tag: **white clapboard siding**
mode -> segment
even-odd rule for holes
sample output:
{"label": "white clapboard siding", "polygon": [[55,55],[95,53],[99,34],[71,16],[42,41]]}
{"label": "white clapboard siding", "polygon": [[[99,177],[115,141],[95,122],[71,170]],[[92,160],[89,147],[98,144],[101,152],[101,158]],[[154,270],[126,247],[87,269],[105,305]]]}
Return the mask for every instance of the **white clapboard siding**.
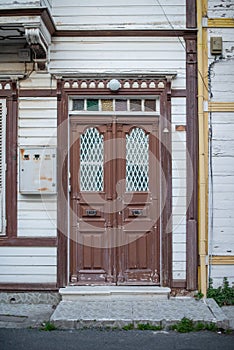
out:
{"label": "white clapboard siding", "polygon": [[50,69],[51,73],[64,74],[68,73],[73,74],[87,74],[92,73],[104,75],[106,73],[134,73],[144,73],[149,74],[170,72],[178,74],[172,84],[174,88],[185,88],[185,50],[178,38],[120,37],[97,37],[93,38],[87,37],[58,37],[52,39]]}
{"label": "white clapboard siding", "polygon": [[56,283],[56,269],[57,271],[56,263],[57,265],[56,248],[54,247],[0,247],[0,283],[12,283],[13,280],[15,284],[16,283]]}
{"label": "white clapboard siding", "polygon": [[19,82],[20,88],[21,89],[56,89],[56,80],[52,78],[51,74],[47,73],[39,74],[36,72],[34,72],[30,74],[30,78]]}
{"label": "white clapboard siding", "polygon": [[[213,97],[213,101],[220,102],[234,102],[234,66],[233,62],[234,58],[234,28],[213,28],[208,30],[209,36],[209,42],[211,37],[219,36],[222,37],[223,43],[223,48],[222,53],[223,59],[217,59],[211,70],[211,86]],[[214,56],[209,56],[209,65],[214,61]]]}
{"label": "white clapboard siding", "polygon": [[5,202],[5,169],[6,171],[5,164],[5,158],[6,142],[5,144],[6,138],[6,100],[0,100],[0,235],[4,235],[5,233]]}
{"label": "white clapboard siding", "polygon": [[[19,147],[36,147],[41,145],[50,147],[51,146],[56,146],[57,140],[57,102],[55,98],[20,98],[19,105],[19,121],[18,125],[19,129],[18,133],[19,137]],[[18,192],[18,237],[56,237],[57,233],[57,199],[56,195],[43,196],[37,195],[23,195]]]}
{"label": "white clapboard siding", "polygon": [[234,14],[234,4],[233,0],[209,0],[208,3],[208,14],[209,18],[233,18]]}
{"label": "white clapboard siding", "polygon": [[62,0],[53,0],[52,15],[58,29],[92,29],[96,28],[101,29],[108,29],[113,28],[117,29],[140,28],[163,28],[168,29],[185,27],[186,15],[186,11],[185,0],[160,0],[160,2],[153,0],[146,0],[143,2],[139,0],[111,0],[113,1],[103,0],[98,1],[92,0],[88,0],[84,1],[80,0],[69,0],[65,2]]}
{"label": "white clapboard siding", "polygon": [[[216,255],[233,256],[234,252],[233,230],[234,222],[234,157],[234,112],[225,112],[225,105],[224,112],[219,112],[211,111],[212,129],[213,133],[212,146],[213,202],[212,201],[211,185],[210,188],[210,211],[213,215],[213,221],[211,221],[212,216],[209,217],[209,251],[210,255]],[[223,41],[223,58],[218,60],[213,64],[210,77],[211,81],[212,102],[234,102],[234,66],[233,62],[234,56],[234,28],[211,28],[208,30],[209,36],[209,41],[211,36],[221,36]],[[225,1],[209,0],[209,17],[214,18],[228,18],[233,17],[234,11],[234,5],[233,1]],[[223,277],[228,277],[230,281],[234,282],[234,269],[233,265],[215,265],[211,267],[211,276],[216,287],[222,284]],[[214,56],[209,56],[209,65],[214,61]]]}
{"label": "white clapboard siding", "polygon": [[213,265],[211,271],[211,277],[213,281],[213,287],[216,288],[222,285],[223,281],[223,278],[226,277],[228,278],[229,284],[231,286],[233,286],[234,282],[234,272],[233,265]]}
{"label": "white clapboard siding", "polygon": [[186,98],[172,98],[172,210],[173,254],[173,279],[185,279],[186,275],[186,132],[184,131],[180,132],[175,130],[175,125],[186,125]]}

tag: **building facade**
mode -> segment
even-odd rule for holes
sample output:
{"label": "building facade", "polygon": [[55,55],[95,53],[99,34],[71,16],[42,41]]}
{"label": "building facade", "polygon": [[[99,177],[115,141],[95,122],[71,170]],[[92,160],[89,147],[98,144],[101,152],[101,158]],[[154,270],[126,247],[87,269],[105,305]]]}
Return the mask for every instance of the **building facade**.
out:
{"label": "building facade", "polygon": [[[127,1],[100,1],[98,7],[93,0],[64,2],[60,0],[5,1],[0,5],[0,35],[1,170],[0,290],[53,290],[70,285],[96,284],[129,285],[154,285],[191,290],[206,289],[208,265],[212,267],[212,276],[216,278],[219,273],[216,255],[227,255],[230,263],[232,253],[213,250],[220,233],[213,231],[208,245],[208,213],[208,119],[210,108],[214,108],[215,100],[210,101],[207,92],[212,84],[205,74],[208,68],[208,58],[199,57],[206,33],[213,36],[211,26],[218,11],[215,1],[210,1],[207,24],[199,19],[206,12],[205,1],[202,8],[196,6],[196,1]],[[213,64],[210,70],[223,65]]]}

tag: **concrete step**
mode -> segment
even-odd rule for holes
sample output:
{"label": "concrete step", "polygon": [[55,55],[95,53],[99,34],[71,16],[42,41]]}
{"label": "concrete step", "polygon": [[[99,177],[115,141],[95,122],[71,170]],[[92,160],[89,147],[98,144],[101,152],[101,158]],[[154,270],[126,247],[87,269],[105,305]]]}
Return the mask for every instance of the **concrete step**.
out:
{"label": "concrete step", "polygon": [[134,298],[134,300],[140,300],[163,299],[167,300],[170,295],[170,288],[161,287],[155,286],[96,286],[67,286],[69,287],[61,288],[59,291],[63,301],[74,301],[87,300],[91,301],[102,300],[112,300],[119,299],[130,300]]}

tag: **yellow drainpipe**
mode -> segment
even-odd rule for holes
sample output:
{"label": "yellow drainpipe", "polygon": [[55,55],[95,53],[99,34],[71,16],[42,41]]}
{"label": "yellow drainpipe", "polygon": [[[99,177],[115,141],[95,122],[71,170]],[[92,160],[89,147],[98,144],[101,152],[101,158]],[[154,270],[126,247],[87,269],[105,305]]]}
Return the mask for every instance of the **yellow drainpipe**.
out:
{"label": "yellow drainpipe", "polygon": [[198,217],[198,246],[200,266],[198,273],[199,289],[206,297],[207,283],[207,265],[206,258],[207,260],[208,232],[208,113],[204,111],[204,101],[208,101],[208,93],[207,89],[208,85],[207,71],[208,67],[207,48],[207,31],[205,27],[204,30],[202,20],[207,11],[207,0],[197,0],[197,16],[198,36],[197,40],[198,54],[198,118],[199,140],[199,175],[198,182],[199,180],[198,189],[199,198]]}

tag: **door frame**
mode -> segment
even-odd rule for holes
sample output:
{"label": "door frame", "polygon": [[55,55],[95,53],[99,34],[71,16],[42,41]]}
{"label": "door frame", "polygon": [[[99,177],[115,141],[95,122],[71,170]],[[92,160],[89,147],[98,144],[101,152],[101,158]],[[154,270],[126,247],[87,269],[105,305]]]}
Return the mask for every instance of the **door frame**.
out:
{"label": "door frame", "polygon": [[[68,155],[69,115],[69,98],[72,96],[83,96],[90,95],[98,97],[99,95],[110,96],[114,96],[117,94],[109,90],[107,85],[113,76],[102,79],[95,78],[77,79],[58,79],[57,84],[57,99],[58,121],[57,135],[58,139],[58,172],[57,176],[58,188],[58,206],[57,211],[58,217],[57,221],[58,241],[58,248],[57,261],[58,265],[57,274],[57,281],[58,287],[63,287],[69,284],[68,238],[69,220],[68,214],[69,198],[68,187],[69,187],[68,164]],[[172,226],[171,222],[172,208],[172,171],[171,148],[171,81],[174,76],[165,76],[163,79],[160,75],[160,78],[136,78],[134,79],[126,77],[122,78],[117,77],[120,81],[122,86],[118,93],[119,96],[130,95],[151,95],[160,98],[159,138],[161,142],[160,152],[161,168],[164,174],[165,181],[161,183],[161,193],[165,195],[161,200],[166,202],[161,212],[161,237],[160,241],[161,245],[161,286],[171,286],[172,278]],[[82,83],[86,84],[87,88],[82,88]],[[73,88],[75,82],[77,87]],[[102,87],[99,86],[101,80]]]}
{"label": "door frame", "polygon": [[[70,140],[71,144],[69,152],[70,194],[71,221],[70,226],[70,237],[78,235],[79,239],[71,239],[69,262],[70,266],[69,277],[69,285],[95,284],[140,285],[160,285],[160,279],[160,170],[158,166],[159,156],[159,139],[158,135],[159,117],[159,112],[148,115],[142,111],[141,117],[133,112],[114,116],[110,113],[104,116],[102,112],[94,112],[95,116],[81,112],[70,116]],[[104,139],[104,146],[106,141],[112,143],[104,152],[105,156],[103,177],[104,185],[102,190],[88,192],[80,190],[77,180],[79,170],[80,136],[90,128],[95,128]],[[145,191],[128,192],[121,184],[117,195],[115,183],[124,176],[126,145],[126,138],[135,128],[140,128],[149,138],[149,189]],[[120,237],[130,237],[133,233],[133,228],[130,223],[137,219],[137,223],[134,229],[139,231],[139,224],[141,233],[137,239],[125,245],[109,246],[97,251],[99,257],[98,262],[102,261],[104,265],[96,270],[91,267],[85,271],[82,263],[85,256],[84,250],[88,251],[87,258],[92,252],[91,247],[84,247],[80,242],[85,232],[84,226],[96,223],[99,228],[99,237],[106,234],[102,225],[114,228],[114,237],[118,229],[122,228]],[[133,246],[138,252],[138,264],[144,260],[145,267],[132,268],[129,264],[129,254]],[[143,201],[148,198],[143,207],[143,217],[133,218],[130,209],[142,207]],[[88,209],[98,208],[97,214],[88,218],[84,212]],[[114,211],[111,215],[99,208],[113,206]],[[77,219],[83,228],[81,236],[77,233]],[[116,209],[116,200],[124,203],[124,208]],[[139,248],[141,244],[145,245],[145,255],[140,253]],[[151,220],[151,226],[144,234],[145,226]],[[117,148],[115,142],[120,139],[125,139]],[[108,160],[113,158],[114,162],[111,166]],[[105,204],[101,202],[105,199]],[[88,240],[90,237],[88,231]]]}

